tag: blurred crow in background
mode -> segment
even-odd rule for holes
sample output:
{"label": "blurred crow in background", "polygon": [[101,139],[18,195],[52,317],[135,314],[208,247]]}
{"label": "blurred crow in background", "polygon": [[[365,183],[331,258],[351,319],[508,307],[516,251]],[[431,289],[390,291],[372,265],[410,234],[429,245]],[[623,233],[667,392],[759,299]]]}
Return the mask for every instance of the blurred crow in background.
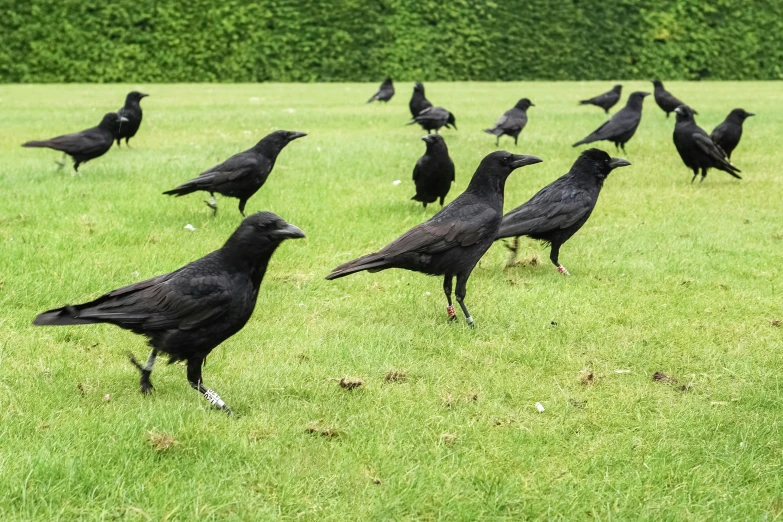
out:
{"label": "blurred crow in background", "polygon": [[725,120],[715,128],[710,136],[714,143],[723,149],[729,159],[733,151],[739,143],[742,135],[744,120],[748,117],[754,116],[756,114],[747,112],[744,109],[738,108],[731,111]]}
{"label": "blurred crow in background", "polygon": [[141,99],[150,95],[141,93],[137,91],[131,91],[126,98],[125,105],[117,113],[129,120],[121,126],[116,141],[119,148],[122,137],[129,147],[129,139],[135,136],[138,130],[142,120],[142,110],[140,104]]}
{"label": "blurred crow in background", "polygon": [[527,98],[521,98],[513,108],[505,112],[496,122],[492,129],[485,129],[485,132],[496,136],[496,146],[499,146],[499,137],[506,135],[513,137],[515,146],[517,143],[518,136],[527,124],[527,117],[526,112],[528,108],[535,105]]}
{"label": "blurred crow in background", "polygon": [[216,214],[217,210],[217,204],[214,193],[239,199],[239,211],[244,216],[244,211],[247,200],[256,193],[266,181],[273,168],[278,155],[287,144],[296,139],[306,136],[306,133],[280,130],[267,135],[253,147],[243,152],[237,154],[220,164],[202,173],[198,177],[162,194],[180,197],[198,191],[206,191],[210,193],[211,197],[207,204]]}
{"label": "blurred crow in background", "polygon": [[457,130],[454,115],[443,107],[430,107],[423,110],[406,125],[417,123],[429,134],[433,129],[437,135],[440,128],[444,126],[448,128],[452,127]]}
{"label": "blurred crow in background", "polygon": [[730,164],[724,151],[720,146],[716,145],[706,132],[697,125],[693,116],[694,112],[691,108],[685,105],[681,105],[675,109],[676,121],[673,137],[674,143],[685,165],[694,171],[693,182],[698,174],[699,169],[701,169],[701,176],[700,183],[704,180],[710,168],[716,168],[728,173],[738,179],[742,179],[737,173],[742,171]]}
{"label": "blurred crow in background", "polygon": [[417,81],[414,86],[413,93],[409,105],[412,116],[414,118],[422,111],[427,108],[432,107],[432,105],[426,98],[423,84]]}
{"label": "blurred crow in background", "polygon": [[395,92],[392,80],[390,77],[387,77],[381,85],[378,91],[369,99],[367,103],[370,103],[374,101],[379,101],[388,102],[393,96]]}
{"label": "blurred crow in background", "polygon": [[421,139],[426,142],[426,152],[416,163],[413,172],[413,179],[416,189],[416,194],[410,199],[421,202],[426,210],[427,203],[434,203],[439,197],[441,206],[443,206],[445,197],[448,193],[452,183],[455,179],[455,166],[449,155],[447,146],[442,136],[429,134]]}
{"label": "blurred crow in background", "polygon": [[616,147],[621,147],[625,152],[624,145],[633,137],[641,119],[643,102],[644,98],[650,94],[646,92],[634,92],[630,96],[624,108],[619,111],[592,133],[584,139],[572,145],[575,147],[580,145],[602,140],[613,142]]}
{"label": "blurred crow in background", "polygon": [[621,96],[622,86],[623,85],[617,84],[611,90],[607,92],[589,99],[580,101],[578,104],[583,105],[589,104],[597,106],[605,110],[605,111],[608,116],[609,111],[619,100]]}
{"label": "blurred crow in background", "polygon": [[[683,102],[664,89],[662,82],[659,80],[653,80],[652,82],[654,86],[654,98],[659,107],[666,113],[666,117],[668,118],[670,113],[674,111],[678,106],[683,105]],[[699,114],[695,111],[693,111],[694,114]]]}

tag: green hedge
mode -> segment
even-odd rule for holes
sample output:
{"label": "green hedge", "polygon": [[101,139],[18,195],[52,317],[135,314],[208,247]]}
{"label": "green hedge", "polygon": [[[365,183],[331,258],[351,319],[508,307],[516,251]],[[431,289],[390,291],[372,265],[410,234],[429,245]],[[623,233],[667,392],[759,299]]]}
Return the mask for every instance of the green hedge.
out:
{"label": "green hedge", "polygon": [[783,0],[518,0],[471,1],[465,0],[264,0],[256,2],[237,0],[0,0],[0,82],[23,82],[377,81],[388,75],[400,80],[599,80],[661,77],[666,79],[769,80],[783,77]]}

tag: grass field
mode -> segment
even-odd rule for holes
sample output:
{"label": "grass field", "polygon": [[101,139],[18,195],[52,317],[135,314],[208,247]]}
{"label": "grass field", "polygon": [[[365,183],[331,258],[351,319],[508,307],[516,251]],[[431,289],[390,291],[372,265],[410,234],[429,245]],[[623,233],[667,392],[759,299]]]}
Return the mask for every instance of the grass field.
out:
{"label": "grass field", "polygon": [[[447,323],[440,279],[402,271],[364,273],[328,283],[323,278],[335,265],[378,248],[437,211],[413,202],[412,166],[425,149],[420,128],[406,127],[411,84],[400,84],[389,106],[363,104],[377,85],[104,85],[0,86],[0,179],[3,189],[0,226],[0,520],[521,520],[780,520],[783,516],[783,216],[780,136],[783,132],[783,86],[779,83],[667,83],[667,88],[699,110],[697,122],[709,131],[735,106],[755,112],[733,157],[744,180],[713,170],[703,184],[693,184],[670,139],[674,123],[648,97],[640,127],[623,156],[634,164],[610,175],[591,220],[560,252],[571,277],[560,276],[548,260],[548,247],[524,239],[522,257],[534,263],[503,270],[508,251],[496,243],[472,274],[466,299],[478,327]],[[144,339],[111,326],[36,328],[30,322],[42,310],[94,298],[108,290],[177,268],[219,247],[240,222],[235,200],[222,199],[216,218],[197,195],[174,199],[160,194],[279,128],[309,133],[283,151],[268,182],[248,204],[248,211],[271,210],[306,231],[308,239],[284,243],[271,262],[252,321],[209,356],[203,377],[238,414],[230,418],[214,410],[186,383],[184,366],[160,364],[152,376],[156,393],[144,398],[125,352],[146,358]],[[569,169],[581,149],[570,147],[605,120],[601,109],[576,106],[576,100],[605,91],[609,83],[427,84],[427,97],[455,113],[459,131],[444,130],[458,176],[447,202],[464,189],[482,156],[494,150],[494,137],[480,132],[524,95],[535,103],[517,149],[504,137],[500,148],[541,156],[545,162],[512,173],[505,192],[508,210]],[[107,110],[116,110],[133,87],[148,92],[141,131],[131,143],[81,167],[82,175],[56,169],[57,152],[19,147],[22,142],[93,127]],[[364,386],[347,391],[336,382],[345,375],[362,379]],[[631,91],[652,88],[648,82],[625,82],[623,103]],[[653,381],[658,370],[678,382]],[[388,372],[404,373],[405,379],[386,382]]]}

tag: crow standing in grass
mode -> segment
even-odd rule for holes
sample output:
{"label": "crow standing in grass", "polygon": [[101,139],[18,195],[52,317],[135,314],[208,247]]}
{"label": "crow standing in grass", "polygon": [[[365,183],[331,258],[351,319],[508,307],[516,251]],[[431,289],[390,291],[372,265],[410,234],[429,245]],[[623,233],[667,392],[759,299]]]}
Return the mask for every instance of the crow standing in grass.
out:
{"label": "crow standing in grass", "polygon": [[694,175],[692,179],[692,184],[701,168],[701,176],[700,183],[704,180],[710,168],[716,168],[728,173],[738,179],[742,179],[738,174],[740,170],[729,163],[725,152],[720,146],[716,145],[706,132],[697,125],[693,116],[695,112],[689,107],[684,104],[675,109],[676,121],[673,137],[674,143],[683,161],[687,167],[693,170]]}
{"label": "crow standing in grass", "polygon": [[[46,140],[25,142],[22,146],[33,148],[48,148],[59,151],[72,157],[74,164],[74,169],[77,173],[80,164],[101,156],[108,151],[119,134],[120,126],[128,120],[117,113],[107,113],[98,126],[77,133],[65,135]],[[65,164],[58,162],[61,167]]]}
{"label": "crow standing in grass", "polygon": [[256,193],[266,181],[273,168],[278,155],[287,144],[296,139],[306,136],[306,133],[280,130],[267,135],[253,147],[243,152],[237,154],[220,164],[202,173],[197,177],[173,189],[162,193],[168,195],[183,196],[198,191],[208,191],[211,195],[211,199],[205,203],[216,213],[218,208],[214,193],[239,199],[239,211],[244,216],[244,211],[247,200]]}
{"label": "crow standing in grass", "polygon": [[[653,80],[652,82],[654,86],[654,98],[659,107],[666,113],[666,117],[668,118],[670,113],[675,111],[676,108],[685,104],[670,93],[664,89],[662,82],[659,80]],[[694,114],[699,114],[694,111],[693,111]]]}
{"label": "crow standing in grass", "polygon": [[215,406],[230,414],[230,409],[215,392],[205,387],[202,380],[202,366],[208,354],[217,346],[243,328],[253,312],[261,283],[272,255],[283,240],[306,237],[301,230],[269,212],[260,212],[245,219],[222,248],[173,272],[112,291],[91,302],[67,306],[39,314],[34,321],[34,325],[74,325],[109,323],[147,337],[152,350],[143,367],[131,354],[129,358],[141,373],[140,386],[143,394],[153,391],[150,376],[158,354],[162,352],[169,355],[169,362],[187,361],[187,382]]}
{"label": "crow standing in grass", "polygon": [[513,108],[505,112],[496,122],[493,128],[483,131],[496,136],[496,146],[499,146],[499,138],[503,135],[507,135],[514,138],[514,144],[517,145],[517,140],[519,135],[527,124],[527,117],[526,112],[528,108],[535,105],[527,98],[521,98]]}
{"label": "crow standing in grass", "polygon": [[609,109],[613,107],[619,100],[621,96],[622,85],[616,84],[610,91],[586,100],[582,100],[578,103],[581,105],[588,105],[586,104],[594,105],[603,109],[608,116],[609,112]]}
{"label": "crow standing in grass", "polygon": [[129,139],[135,136],[138,130],[142,120],[142,110],[140,104],[141,99],[150,95],[141,93],[137,91],[132,91],[127,96],[124,106],[117,113],[129,120],[121,126],[119,133],[116,139],[117,145],[119,148],[121,139],[124,138],[127,146],[129,146]]}
{"label": "crow standing in grass", "polygon": [[514,237],[514,244],[510,248],[513,253],[506,266],[514,265],[520,235],[551,243],[550,259],[561,274],[570,274],[559,262],[559,251],[561,246],[583,226],[590,216],[595,206],[605,179],[616,168],[631,165],[624,159],[611,157],[604,151],[595,148],[583,151],[568,173],[542,189],[527,202],[506,214],[502,220],[497,239]]}
{"label": "crow standing in grass", "polygon": [[427,108],[432,107],[432,104],[426,98],[423,84],[417,81],[414,86],[413,93],[409,105],[410,111],[413,119],[421,112]]}
{"label": "crow standing in grass", "polygon": [[392,98],[395,93],[395,91],[392,80],[391,78],[386,78],[382,84],[377,92],[369,99],[367,103],[372,103],[370,102],[377,101],[388,102]]}
{"label": "crow standing in grass", "polygon": [[423,129],[429,133],[434,130],[436,135],[441,127],[453,128],[457,130],[454,114],[441,107],[430,107],[423,110],[406,125],[418,123]]}
{"label": "crow standing in grass", "polygon": [[746,118],[756,115],[754,113],[750,113],[740,108],[731,111],[725,120],[715,128],[710,136],[714,143],[723,149],[730,160],[733,151],[739,143],[743,130],[743,124]]}
{"label": "crow standing in grass", "polygon": [[634,92],[630,96],[624,108],[619,111],[592,133],[584,139],[574,144],[573,147],[602,140],[613,142],[616,147],[621,147],[625,151],[624,145],[633,137],[641,120],[643,103],[644,98],[650,94],[645,92]]}
{"label": "crow standing in grass", "polygon": [[413,228],[379,251],[338,266],[325,279],[331,280],[366,270],[374,272],[391,268],[398,268],[444,277],[443,289],[448,303],[447,311],[450,321],[457,319],[451,297],[453,277],[457,277],[456,298],[466,318],[467,323],[472,326],[474,322],[465,305],[466,284],[473,269],[496,238],[502,215],[505,181],[512,171],[520,167],[541,162],[540,158],[533,156],[517,155],[504,151],[498,151],[490,154],[483,159],[473,176],[466,191],[426,222]]}
{"label": "crow standing in grass", "polygon": [[454,164],[449,155],[447,146],[442,136],[429,134],[421,139],[426,142],[426,152],[417,162],[413,171],[413,178],[416,188],[416,194],[410,199],[421,202],[426,210],[427,203],[434,203],[439,197],[441,206],[443,206],[445,197],[448,193],[452,183],[455,179],[455,169]]}

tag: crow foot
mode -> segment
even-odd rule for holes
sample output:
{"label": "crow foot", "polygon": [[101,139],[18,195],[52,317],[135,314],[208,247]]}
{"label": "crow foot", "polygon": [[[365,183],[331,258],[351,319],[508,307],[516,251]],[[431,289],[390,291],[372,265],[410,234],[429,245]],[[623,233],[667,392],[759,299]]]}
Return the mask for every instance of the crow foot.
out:
{"label": "crow foot", "polygon": [[446,308],[448,316],[448,321],[450,322],[454,322],[457,318],[454,306],[450,305]]}
{"label": "crow foot", "polygon": [[226,414],[231,415],[231,411],[229,407],[225,403],[216,392],[208,388],[204,393],[204,397],[214,406],[218,409],[222,410],[226,412]]}
{"label": "crow foot", "polygon": [[557,269],[559,273],[570,276],[570,274],[567,269],[563,266],[562,265],[558,265]]}

